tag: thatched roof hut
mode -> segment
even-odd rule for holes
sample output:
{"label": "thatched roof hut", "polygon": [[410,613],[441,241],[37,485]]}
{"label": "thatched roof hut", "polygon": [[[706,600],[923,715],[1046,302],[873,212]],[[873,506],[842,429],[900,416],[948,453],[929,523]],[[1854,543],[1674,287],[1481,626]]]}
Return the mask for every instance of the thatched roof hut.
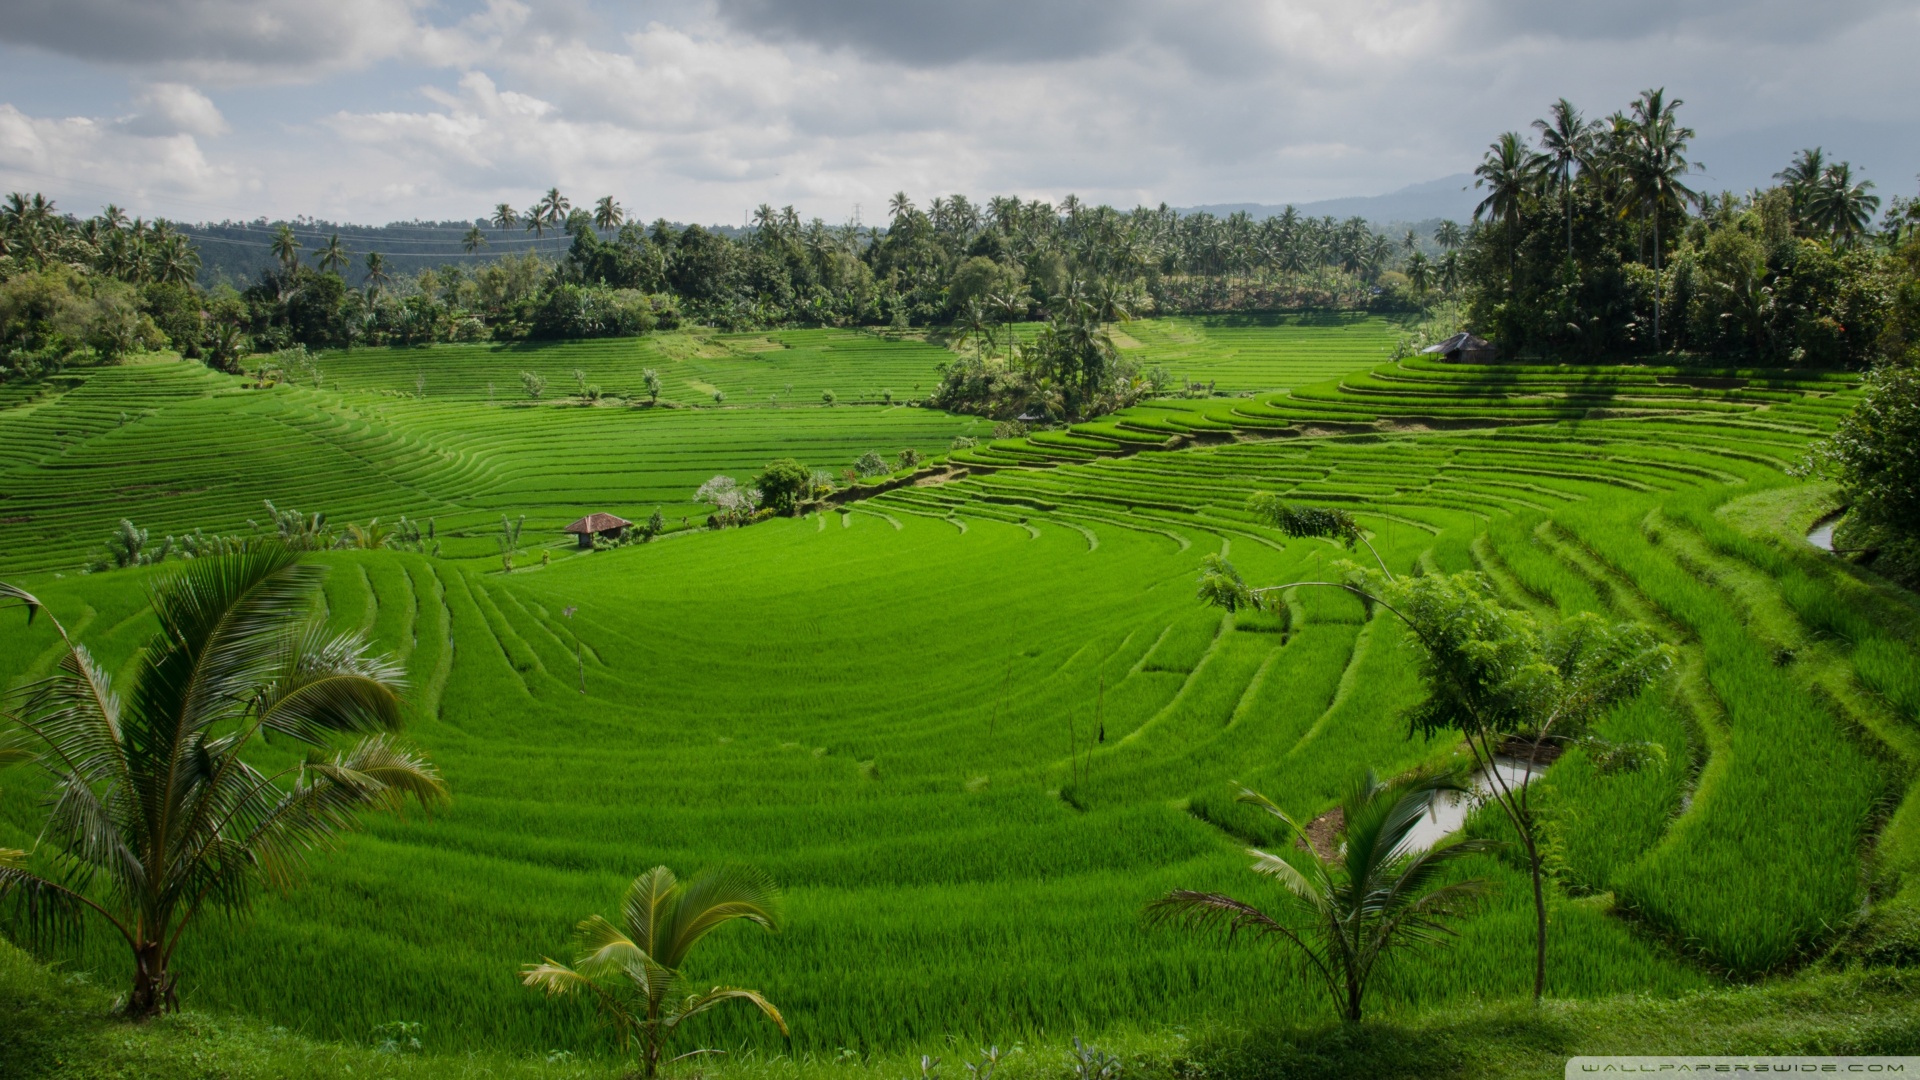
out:
{"label": "thatched roof hut", "polygon": [[1467,332],[1460,332],[1436,344],[1421,350],[1422,355],[1434,355],[1447,362],[1466,363],[1490,362],[1497,358],[1497,350],[1493,343]]}
{"label": "thatched roof hut", "polygon": [[591,548],[595,537],[602,536],[612,539],[619,537],[625,529],[631,526],[631,522],[611,514],[596,512],[588,515],[565,527],[564,531],[579,536],[579,548]]}

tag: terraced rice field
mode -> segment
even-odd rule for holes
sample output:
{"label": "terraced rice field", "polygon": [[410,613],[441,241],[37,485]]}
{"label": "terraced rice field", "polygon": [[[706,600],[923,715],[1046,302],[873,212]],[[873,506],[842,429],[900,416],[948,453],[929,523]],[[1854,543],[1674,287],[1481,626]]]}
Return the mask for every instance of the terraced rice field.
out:
{"label": "terraced rice field", "polygon": [[[1388,774],[1454,753],[1450,744],[1408,739],[1402,713],[1419,691],[1400,630],[1345,598],[1296,589],[1292,628],[1198,606],[1193,584],[1202,556],[1223,551],[1256,583],[1319,577],[1344,550],[1274,535],[1243,512],[1252,490],[1352,509],[1397,570],[1481,569],[1512,605],[1646,620],[1680,651],[1677,677],[1605,719],[1605,736],[1659,743],[1664,760],[1637,773],[1602,775],[1575,749],[1544,780],[1557,870],[1549,980],[1555,995],[1676,994],[1791,967],[1869,902],[1920,880],[1918,604],[1820,556],[1794,534],[1825,508],[1824,494],[1783,471],[1850,402],[1846,381],[1760,373],[1704,388],[1641,369],[1479,370],[1381,364],[1371,345],[1336,382],[1243,398],[1158,402],[1091,426],[954,453],[958,471],[823,515],[579,556],[507,577],[488,560],[364,551],[329,555],[328,613],[405,657],[413,678],[411,736],[443,767],[456,800],[440,817],[374,822],[301,891],[263,903],[244,922],[205,924],[181,964],[189,999],[352,1040],[387,1020],[419,1020],[437,1048],[591,1046],[585,1015],[546,1004],[515,984],[515,965],[561,948],[574,919],[610,908],[627,878],[658,861],[683,870],[732,859],[763,865],[789,889],[791,925],[783,935],[721,935],[694,977],[762,987],[792,1021],[796,1052],[945,1047],[1234,1017],[1318,1018],[1325,1005],[1278,953],[1145,927],[1140,905],[1174,885],[1254,893],[1241,847],[1277,838],[1230,798],[1240,782],[1314,815],[1365,767]],[[41,446],[10,467],[4,506],[109,494],[76,463],[147,469],[127,431],[192,405],[237,431],[256,424],[312,447],[360,445],[307,429],[327,414],[385,454],[290,452],[269,470],[370,511],[428,495],[472,517],[643,488],[816,438],[835,454],[879,436],[834,425],[900,423],[889,437],[943,439],[972,422],[916,409],[643,412],[354,397],[358,390],[238,392],[185,369],[150,368],[154,415],[124,426],[54,427],[44,418],[93,393],[90,416],[140,404],[134,383],[98,382],[18,416]],[[1524,877],[1492,855],[1462,867],[1500,887],[1443,957],[1394,962],[1379,990],[1384,1012],[1526,992],[1532,917]],[[113,664],[144,634],[143,571],[54,578],[46,541],[21,531],[4,542],[10,578],[41,593]],[[0,845],[29,838],[35,792],[15,773],[0,791]],[[49,634],[0,623],[0,672],[46,663]],[[717,1044],[778,1045],[739,1016],[705,1029]],[[585,464],[632,439],[635,477]],[[206,508],[244,501],[209,460]],[[1374,398],[1366,388],[1403,371],[1414,388]],[[73,958],[110,972],[117,959],[95,944]],[[1264,348],[1283,358],[1296,327],[1273,327]]]}
{"label": "terraced rice field", "polygon": [[363,349],[330,354],[319,363],[323,385],[349,390],[384,390],[436,399],[526,401],[520,373],[530,370],[547,379],[549,398],[577,393],[576,370],[608,394],[645,400],[644,369],[655,369],[663,379],[662,398],[692,404],[710,404],[717,389],[735,406],[821,403],[823,391],[832,390],[841,403],[881,403],[889,390],[900,402],[922,395],[939,380],[934,368],[951,356],[943,347],[910,338],[896,339],[858,330],[803,330],[750,334],[671,334],[542,345],[485,345]]}

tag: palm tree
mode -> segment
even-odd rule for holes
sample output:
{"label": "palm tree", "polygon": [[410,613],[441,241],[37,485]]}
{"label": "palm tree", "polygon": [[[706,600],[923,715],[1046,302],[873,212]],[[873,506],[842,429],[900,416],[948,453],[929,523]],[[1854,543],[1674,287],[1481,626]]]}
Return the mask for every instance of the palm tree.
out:
{"label": "palm tree", "polygon": [[[131,950],[136,970],[125,1014],[139,1020],[178,1006],[171,959],[205,905],[240,910],[260,882],[284,888],[296,879],[310,851],[351,827],[356,809],[398,809],[409,795],[426,806],[443,802],[447,790],[432,765],[400,748],[386,734],[400,725],[400,666],[372,653],[359,633],[330,636],[309,605],[326,571],[276,544],[225,557],[197,559],[155,588],[152,604],[161,626],[130,669],[131,692],[122,696],[89,651],[50,618],[62,644],[56,673],[25,688],[10,721],[39,745],[38,761],[52,776],[51,809],[35,852],[0,851],[0,895],[11,896],[30,933],[60,930],[91,914],[110,925]],[[325,750],[339,733],[365,734],[351,748],[265,773],[247,760],[255,742],[270,736]],[[0,598],[25,604],[30,618],[44,608],[39,599],[1,583]]]}
{"label": "palm tree", "polygon": [[194,281],[201,264],[201,259],[197,252],[184,236],[170,232],[154,249],[152,260],[152,277],[161,284],[188,285]]}
{"label": "palm tree", "polygon": [[958,325],[963,335],[963,340],[972,340],[977,346],[982,339],[990,340],[991,325],[990,319],[977,297],[968,300],[959,314]]}
{"label": "palm tree", "polygon": [[611,195],[601,197],[596,203],[593,219],[595,226],[602,231],[612,231],[619,228],[625,219],[624,211]]}
{"label": "palm tree", "polygon": [[1017,340],[1016,321],[1026,313],[1028,299],[1023,289],[1009,289],[991,294],[986,299],[1002,317],[1008,331],[1009,350],[1008,355],[1011,360]]}
{"label": "palm tree", "polygon": [[563,196],[556,187],[552,187],[541,199],[537,205],[540,214],[548,225],[553,226],[558,225],[567,219],[571,206],[570,200]]}
{"label": "palm tree", "polygon": [[621,927],[596,914],[576,925],[576,956],[572,966],[548,958],[522,968],[523,984],[555,996],[589,993],[604,1020],[614,1028],[623,1049],[637,1041],[646,1077],[654,1078],[669,1039],[682,1023],[728,1000],[745,1000],[762,1011],[785,1036],[789,1031],[779,1011],[756,990],[716,986],[704,992],[692,992],[681,971],[690,951],[706,935],[728,922],[742,919],[770,931],[778,929],[782,896],[766,874],[745,867],[721,867],[702,872],[683,884],[666,866],[657,866],[635,879],[624,900]]}
{"label": "palm tree", "polygon": [[1850,163],[1843,161],[1825,167],[1807,199],[1807,214],[1811,224],[1829,233],[1837,245],[1848,245],[1865,235],[1880,204],[1879,197],[1867,193],[1875,186],[1871,180],[1854,181]]}
{"label": "palm tree", "polygon": [[888,205],[890,215],[893,221],[897,222],[901,219],[912,214],[915,209],[913,202],[904,191],[897,191],[890,199]]}
{"label": "palm tree", "polygon": [[377,295],[380,288],[391,280],[383,254],[377,251],[368,253],[365,259],[367,289],[370,297]]}
{"label": "palm tree", "polygon": [[1655,278],[1654,348],[1659,351],[1661,339],[1662,289],[1659,284],[1662,253],[1659,221],[1666,210],[1681,209],[1698,200],[1697,194],[1683,184],[1684,175],[1695,167],[1684,155],[1694,130],[1678,125],[1673,113],[1684,102],[1679,99],[1666,102],[1663,89],[1646,90],[1632,106],[1635,120],[1633,136],[1625,152],[1624,177],[1629,200],[1626,210],[1637,208],[1653,220],[1653,266]]}
{"label": "palm tree", "polygon": [[1823,148],[1817,146],[1799,151],[1786,169],[1774,175],[1774,179],[1782,181],[1788,189],[1797,222],[1805,222],[1810,198],[1819,185],[1826,171],[1826,167]]}
{"label": "palm tree", "polygon": [[283,223],[278,228],[270,244],[271,253],[280,261],[284,270],[291,271],[298,259],[301,246],[290,226]]}
{"label": "palm tree", "polygon": [[1490,147],[1481,164],[1475,170],[1475,188],[1488,188],[1488,195],[1474,208],[1473,217],[1476,222],[1484,217],[1501,221],[1506,228],[1508,237],[1511,289],[1518,243],[1517,233],[1524,211],[1526,198],[1538,189],[1543,158],[1526,145],[1522,136],[1514,132],[1502,134]]}
{"label": "palm tree", "polygon": [[1550,107],[1548,119],[1538,119],[1532,124],[1540,134],[1540,142],[1545,154],[1545,168],[1560,192],[1565,209],[1568,259],[1572,258],[1573,248],[1571,191],[1574,168],[1588,161],[1592,152],[1593,127],[1565,97],[1559,99]]}
{"label": "palm tree", "polygon": [[1303,826],[1264,796],[1244,789],[1239,800],[1258,806],[1280,820],[1309,853],[1292,859],[1251,848],[1255,871],[1279,882],[1291,917],[1275,917],[1246,902],[1218,893],[1177,889],[1148,907],[1154,919],[1201,925],[1223,924],[1232,932],[1247,931],[1284,938],[1305,954],[1344,1022],[1359,1023],[1368,986],[1380,960],[1397,947],[1438,944],[1454,933],[1448,923],[1486,888],[1479,879],[1440,884],[1447,865],[1464,856],[1492,849],[1493,841],[1475,839],[1418,852],[1409,851],[1410,837],[1438,793],[1466,790],[1451,774],[1427,774],[1383,785],[1369,772],[1341,801],[1344,824],[1334,851],[1321,857]]}
{"label": "palm tree", "polygon": [[525,230],[536,233],[536,239],[543,238],[544,232],[548,225],[543,204],[538,202],[524,213]]}
{"label": "palm tree", "polygon": [[510,204],[504,202],[496,205],[492,221],[495,226],[504,230],[513,228],[519,221],[517,213]]}
{"label": "palm tree", "polygon": [[1418,295],[1425,295],[1433,282],[1433,265],[1423,252],[1415,251],[1408,259],[1405,272],[1408,279]]}
{"label": "palm tree", "polygon": [[337,233],[330,235],[327,241],[315,254],[316,263],[322,271],[340,271],[349,263],[349,254],[341,243]]}
{"label": "palm tree", "polygon": [[478,249],[489,246],[489,242],[483,230],[477,226],[473,226],[464,234],[462,242],[463,251],[470,255],[475,253]]}

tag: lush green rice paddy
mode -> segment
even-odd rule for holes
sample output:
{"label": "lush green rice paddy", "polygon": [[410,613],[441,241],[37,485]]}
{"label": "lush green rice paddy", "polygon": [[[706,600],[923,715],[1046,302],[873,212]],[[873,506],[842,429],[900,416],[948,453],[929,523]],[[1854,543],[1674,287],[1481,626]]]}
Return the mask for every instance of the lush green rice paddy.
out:
{"label": "lush green rice paddy", "polygon": [[[744,477],[776,454],[833,467],[868,449],[941,448],[977,421],[903,406],[660,409],[488,403],[484,388],[535,362],[584,367],[599,349],[605,386],[669,341],[420,353],[445,381],[421,399],[373,353],[330,359],[325,386],[254,391],[182,364],[116,369],[0,413],[0,564],[117,665],[149,628],[142,589],[154,571],[70,572],[119,515],[172,529],[242,523],[263,497],[337,516],[432,515],[461,533],[442,559],[384,551],[329,554],[328,613],[405,657],[413,680],[411,735],[447,773],[456,801],[439,817],[373,822],[301,890],[200,930],[181,961],[189,999],[352,1040],[387,1020],[420,1020],[437,1048],[586,1046],[586,1017],[519,988],[514,967],[563,948],[573,920],[611,907],[632,874],[661,861],[683,870],[731,859],[763,865],[789,888],[791,925],[781,936],[721,935],[693,976],[763,988],[792,1020],[797,1049],[927,1047],[1250,1016],[1313,1019],[1325,1006],[1280,953],[1144,927],[1141,904],[1174,885],[1260,893],[1241,848],[1276,837],[1230,798],[1241,782],[1312,815],[1366,767],[1391,774],[1456,750],[1405,736],[1418,684],[1399,629],[1342,597],[1298,590],[1292,630],[1198,606],[1192,589],[1201,557],[1222,551],[1259,583],[1324,575],[1344,550],[1270,534],[1242,510],[1254,489],[1352,509],[1396,569],[1482,569],[1513,605],[1645,619],[1680,650],[1677,678],[1606,718],[1606,736],[1658,742],[1666,760],[1640,773],[1601,775],[1573,751],[1545,780],[1557,877],[1550,979],[1554,995],[1676,994],[1789,967],[1913,872],[1920,813],[1906,795],[1919,762],[1912,599],[1855,579],[1752,511],[1765,505],[1790,524],[1818,511],[1822,495],[1782,472],[1849,401],[1845,382],[1757,374],[1703,390],[1642,369],[1460,369],[1382,362],[1395,330],[1375,320],[1262,326],[1165,322],[1128,327],[1145,356],[1257,396],[1156,402],[1056,439],[1005,440],[953,455],[971,474],[890,492],[837,513],[578,556],[504,576],[480,532],[505,512],[548,530],[586,510],[691,512],[692,487],[718,470]],[[1387,1012],[1526,993],[1531,919],[1525,879],[1500,857],[1467,866],[1501,887],[1449,952],[1395,962],[1379,990]],[[795,394],[871,384],[906,394],[926,344],[896,341],[844,358],[835,332],[779,335]],[[47,662],[52,638],[13,619],[0,626],[0,672],[11,678]],[[31,838],[33,780],[0,777],[0,844]],[[676,379],[760,388],[766,373],[729,354]],[[120,959],[96,941],[71,956],[117,980]],[[768,1039],[736,1016],[707,1029],[717,1042]]]}

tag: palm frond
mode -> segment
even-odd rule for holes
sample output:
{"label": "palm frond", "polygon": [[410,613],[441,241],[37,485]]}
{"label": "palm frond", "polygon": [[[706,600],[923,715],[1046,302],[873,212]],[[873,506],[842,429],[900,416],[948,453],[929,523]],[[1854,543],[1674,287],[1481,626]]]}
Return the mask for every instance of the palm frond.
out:
{"label": "palm frond", "polygon": [[1311,851],[1312,845],[1305,828],[1296,820],[1263,794],[1243,787],[1235,801],[1261,808],[1284,823],[1292,834],[1294,839],[1306,844]]}
{"label": "palm frond", "polygon": [[783,1036],[789,1036],[790,1032],[784,1018],[775,1006],[757,991],[730,987],[715,987],[704,993],[688,997],[663,1021],[663,1026],[671,1028],[720,1004],[732,1000],[744,1000],[752,1004],[774,1023]]}
{"label": "palm frond", "polygon": [[1147,909],[1149,920],[1157,923],[1174,922],[1200,927],[1225,923],[1230,933],[1248,930],[1264,933],[1291,933],[1288,929],[1254,905],[1223,894],[1189,890],[1173,890],[1163,897],[1150,903]]}
{"label": "palm frond", "polygon": [[26,865],[28,853],[17,849],[0,848],[0,906],[4,907],[8,923],[28,941],[38,943],[77,940],[88,906],[78,893],[53,880],[29,870]]}
{"label": "palm frond", "polygon": [[40,739],[63,766],[91,781],[106,779],[125,783],[127,767],[121,732],[122,703],[114,691],[109,675],[96,663],[84,645],[71,645],[58,663],[55,674],[23,687],[20,724]]}
{"label": "palm frond", "polygon": [[1280,856],[1257,849],[1246,849],[1256,860],[1252,868],[1256,872],[1277,880],[1295,897],[1318,911],[1325,911],[1330,901],[1331,883],[1323,866],[1316,870],[1317,881],[1310,880],[1288,860]]}
{"label": "palm frond", "polygon": [[644,872],[633,881],[623,902],[623,916],[628,934],[642,950],[654,956],[660,939],[660,924],[667,917],[674,898],[678,893],[678,881],[671,868],[661,865]]}
{"label": "palm frond", "polygon": [[736,865],[725,865],[705,870],[683,884],[671,907],[669,919],[658,926],[659,935],[650,954],[664,966],[677,969],[696,943],[718,927],[734,920],[745,920],[768,930],[777,930],[782,908],[781,893],[768,874],[754,868]]}
{"label": "palm frond", "polygon": [[190,730],[216,722],[252,700],[259,685],[269,680],[274,666],[313,610],[312,598],[326,575],[323,567],[302,562],[300,554],[279,545],[266,545],[239,554],[191,561],[156,587],[151,600],[161,624],[164,647],[149,652],[148,670],[142,673],[142,689],[153,686],[150,716],[165,716],[174,730],[161,737],[165,743],[178,748]]}
{"label": "palm frond", "polygon": [[373,655],[364,639],[358,633],[329,637],[317,621],[297,636],[289,636],[274,671],[260,689],[255,705],[262,728],[274,734],[284,735],[312,745],[322,745],[332,733],[389,730],[399,727],[402,668],[391,660]]}
{"label": "palm frond", "polygon": [[0,582],[0,601],[13,601],[21,604],[27,609],[29,626],[44,605],[35,596],[17,587],[4,582]]}
{"label": "palm frond", "polygon": [[37,752],[30,749],[26,731],[10,731],[0,735],[0,768],[36,760],[39,756]]}
{"label": "palm frond", "polygon": [[618,975],[627,979],[642,996],[652,1000],[663,998],[673,978],[673,972],[663,968],[617,927],[597,914],[579,922],[575,932],[576,955],[574,968],[590,977]]}
{"label": "palm frond", "polygon": [[353,826],[353,814],[362,809],[396,809],[408,794],[430,807],[445,799],[446,790],[435,769],[391,745],[383,736],[374,736],[328,762],[310,762],[301,781],[292,790],[268,789],[278,796],[267,811],[257,814],[242,844],[255,853],[255,862],[272,883],[288,885],[303,865],[306,853],[330,842],[333,837]]}
{"label": "palm frond", "polygon": [[592,980],[569,966],[549,958],[543,958],[542,963],[525,965],[521,972],[522,984],[530,988],[540,989],[550,996],[563,996],[584,990],[592,985]]}

